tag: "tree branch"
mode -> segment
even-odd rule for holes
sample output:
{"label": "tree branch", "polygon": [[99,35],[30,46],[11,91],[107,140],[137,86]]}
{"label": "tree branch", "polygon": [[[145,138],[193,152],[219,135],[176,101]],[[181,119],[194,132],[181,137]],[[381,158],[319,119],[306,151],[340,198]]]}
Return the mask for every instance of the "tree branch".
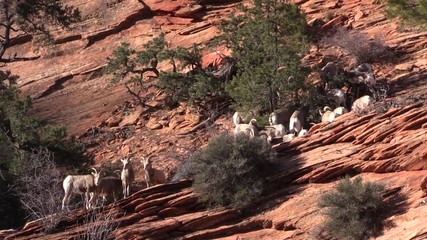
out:
{"label": "tree branch", "polygon": [[143,68],[145,69],[137,70],[130,70],[130,72],[136,74],[140,74],[142,79],[142,75],[147,72],[151,72],[150,71],[154,73],[158,78],[159,74],[159,70],[158,72],[157,68]]}

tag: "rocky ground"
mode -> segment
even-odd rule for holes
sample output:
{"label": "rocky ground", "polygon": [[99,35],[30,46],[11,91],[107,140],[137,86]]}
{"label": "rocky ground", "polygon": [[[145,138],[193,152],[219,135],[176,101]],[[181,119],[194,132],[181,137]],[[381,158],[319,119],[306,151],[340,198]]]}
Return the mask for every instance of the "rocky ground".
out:
{"label": "rocky ground", "polygon": [[[414,28],[402,27],[396,19],[387,19],[382,10],[384,6],[367,0],[326,1],[322,0],[296,1],[305,11],[309,22],[326,34],[330,28],[342,26],[363,31],[373,37],[378,34],[390,48],[400,54],[389,61],[372,65],[377,78],[388,82],[390,86],[389,96],[371,113],[360,117],[350,112],[330,124],[316,124],[307,136],[296,138],[292,142],[275,145],[280,157],[280,172],[268,179],[274,192],[263,199],[250,212],[243,215],[231,210],[206,210],[196,203],[197,196],[186,181],[161,185],[139,191],[130,197],[104,209],[102,215],[114,216],[117,228],[112,234],[119,239],[169,239],[173,238],[192,239],[315,239],[321,236],[323,216],[316,203],[320,194],[331,189],[339,178],[347,174],[361,176],[366,180],[382,182],[387,186],[387,198],[396,202],[396,207],[387,218],[390,223],[378,239],[424,239],[427,235],[424,214],[427,209],[421,202],[420,180],[426,175],[427,109],[423,102],[427,97],[427,32]],[[185,1],[85,1],[72,0],[68,2],[82,9],[85,20],[72,33],[59,31],[55,32],[55,45],[47,47],[35,47],[29,38],[17,39],[10,51],[29,56],[41,55],[36,61],[9,64],[5,67],[20,76],[19,85],[24,94],[34,97],[34,115],[67,126],[69,133],[87,144],[89,153],[95,156],[96,165],[119,167],[117,160],[124,155],[141,156],[156,154],[155,168],[160,169],[169,179],[179,163],[193,151],[206,143],[208,139],[221,131],[231,129],[230,113],[225,113],[207,128],[193,129],[207,117],[201,116],[198,111],[183,104],[173,110],[162,107],[166,96],[150,88],[155,94],[148,105],[159,108],[154,112],[135,106],[123,86],[110,84],[109,78],[101,74],[107,58],[122,41],[129,41],[131,46],[138,49],[162,30],[171,46],[189,46],[193,43],[205,44],[216,35],[216,25],[221,18],[234,11],[234,1],[205,1],[201,6]],[[33,222],[8,238],[31,239],[39,238],[58,239],[74,237],[92,226],[81,223],[89,213],[77,209],[58,225],[65,230],[44,236],[40,233],[41,221]],[[314,66],[333,56],[346,58],[344,53],[320,44],[312,47],[305,61]],[[205,52],[205,64],[217,60],[218,56],[212,52]]]}

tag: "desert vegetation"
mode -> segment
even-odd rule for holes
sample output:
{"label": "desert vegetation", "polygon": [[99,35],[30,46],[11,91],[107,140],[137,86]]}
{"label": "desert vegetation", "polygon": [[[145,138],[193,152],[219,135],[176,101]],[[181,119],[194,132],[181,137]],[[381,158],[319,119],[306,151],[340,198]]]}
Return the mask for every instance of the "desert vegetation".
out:
{"label": "desert vegetation", "polygon": [[285,103],[291,101],[300,99],[297,89],[306,89],[308,85],[304,85],[304,80],[308,72],[301,62],[301,55],[306,49],[307,38],[306,31],[306,20],[296,5],[283,3],[275,0],[255,0],[253,8],[248,8],[242,5],[238,8],[245,14],[230,17],[228,20],[224,20],[220,28],[223,34],[217,40],[221,43],[225,43],[232,51],[232,57],[238,59],[236,76],[226,84],[226,91],[232,97],[235,109],[250,111],[257,108],[260,112],[272,112]]}
{"label": "desert vegetation", "polygon": [[227,133],[224,133],[214,139],[212,139],[206,147],[198,150],[185,162],[178,171],[180,176],[183,177],[194,179],[193,187],[200,195],[200,201],[211,207],[217,207],[221,206],[230,207],[241,209],[257,201],[266,187],[265,178],[273,165],[275,158],[275,153],[267,143],[260,138],[251,138],[244,134],[240,134],[233,136]]}
{"label": "desert vegetation", "polygon": [[363,182],[361,177],[356,177],[353,180],[348,177],[339,182],[333,191],[322,195],[319,202],[319,206],[325,210],[326,221],[325,228],[330,235],[338,239],[354,239],[356,240],[369,239],[370,236],[374,236],[380,232],[384,223],[384,213],[386,205],[382,197],[385,188],[381,183]]}
{"label": "desert vegetation", "polygon": [[424,28],[427,27],[427,0],[404,1],[406,0],[387,0],[387,5],[386,11],[390,17],[395,17],[400,16],[404,21],[413,25],[422,25]]}
{"label": "desert vegetation", "polygon": [[[51,186],[57,177],[55,168],[57,164],[63,166],[78,166],[87,160],[83,155],[83,145],[73,140],[67,139],[65,127],[56,126],[32,117],[29,113],[32,103],[30,97],[22,97],[16,83],[19,77],[1,69],[0,74],[0,169],[2,177],[0,179],[1,194],[0,201],[3,216],[0,222],[0,227],[15,227],[23,223],[23,218],[32,219],[39,218],[51,213],[57,209],[52,206],[52,201],[56,201],[57,188]],[[71,24],[80,20],[80,11],[76,8],[68,6],[57,0],[51,1],[17,1],[12,0],[0,2],[0,18],[2,23],[0,27],[0,62],[4,65],[11,62],[34,60],[40,56],[20,56],[16,54],[6,54],[11,45],[12,36],[19,37],[29,32],[34,35],[33,41],[47,43],[51,38],[49,30],[53,26],[69,28]],[[51,190],[46,199],[41,199],[41,195],[47,189]],[[45,171],[51,175],[45,175],[41,172]]]}
{"label": "desert vegetation", "polygon": [[[149,108],[145,103],[152,96],[143,96],[142,93],[146,91],[149,87],[154,86],[162,90],[170,96],[172,100],[171,104],[182,101],[186,101],[199,106],[204,106],[220,100],[224,100],[224,91],[222,79],[216,76],[210,69],[202,67],[201,57],[202,57],[199,47],[195,45],[189,49],[179,47],[172,49],[168,48],[163,34],[161,34],[143,46],[145,49],[138,51],[132,49],[128,43],[122,43],[108,60],[108,64],[105,70],[105,74],[112,74],[112,81],[116,83],[122,81],[128,92],[137,99],[140,105]],[[169,71],[162,71],[158,70],[158,63],[162,61],[166,61],[170,63],[172,69]],[[153,80],[154,77],[159,80]]]}
{"label": "desert vegetation", "polygon": [[[380,35],[377,35],[372,39],[366,34],[359,30],[349,30],[342,28],[338,28],[335,33],[330,36],[323,38],[323,42],[327,44],[340,47],[344,50],[352,57],[356,60],[358,64],[380,62],[385,62],[389,61],[393,54],[391,50],[388,46],[384,44],[384,41]],[[343,76],[341,76],[335,80],[340,80]]]}
{"label": "desert vegetation", "polygon": [[78,21],[81,19],[79,9],[65,5],[59,0],[43,0],[39,1],[29,0],[20,1],[14,0],[7,0],[0,3],[0,18],[2,23],[0,26],[0,62],[6,63],[9,62],[31,60],[38,58],[39,56],[30,57],[24,56],[5,56],[6,50],[11,46],[11,37],[16,33],[21,34],[29,32],[35,35],[35,40],[51,40],[49,29],[49,27],[53,25],[68,28],[73,23]]}

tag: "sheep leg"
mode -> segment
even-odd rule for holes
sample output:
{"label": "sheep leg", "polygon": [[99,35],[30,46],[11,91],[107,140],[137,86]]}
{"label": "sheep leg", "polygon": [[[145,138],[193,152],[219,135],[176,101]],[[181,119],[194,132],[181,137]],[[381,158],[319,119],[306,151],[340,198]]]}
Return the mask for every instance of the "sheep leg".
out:
{"label": "sheep leg", "polygon": [[85,193],[84,194],[84,207],[85,209],[89,209],[90,208],[89,203],[89,193],[87,192]]}
{"label": "sheep leg", "polygon": [[147,187],[147,188],[150,187],[151,183],[150,176],[147,170],[145,170],[145,179]]}
{"label": "sheep leg", "polygon": [[66,192],[62,201],[62,210],[64,210],[66,208],[68,210],[69,199],[70,199],[71,194]]}
{"label": "sheep leg", "polygon": [[103,196],[102,199],[101,205],[104,206],[108,201],[106,196]]}
{"label": "sheep leg", "polygon": [[94,197],[95,199],[94,193],[92,193],[86,192],[85,195],[86,209],[90,209],[93,208],[93,203]]}
{"label": "sheep leg", "polygon": [[113,199],[115,203],[118,199],[118,193],[116,192],[113,193]]}
{"label": "sheep leg", "polygon": [[126,190],[127,192],[126,188],[126,184],[124,182],[122,186],[123,190],[123,195],[125,199],[127,196]]}

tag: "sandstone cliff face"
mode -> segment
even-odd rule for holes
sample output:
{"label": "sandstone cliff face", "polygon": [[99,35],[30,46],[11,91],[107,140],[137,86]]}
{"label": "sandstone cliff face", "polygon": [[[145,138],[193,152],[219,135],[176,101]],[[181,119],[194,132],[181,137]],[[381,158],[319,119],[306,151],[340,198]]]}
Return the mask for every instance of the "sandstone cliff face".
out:
{"label": "sandstone cliff face", "polygon": [[[237,237],[255,239],[313,239],[319,237],[322,232],[323,215],[317,206],[318,197],[335,185],[334,180],[349,174],[362,176],[366,180],[381,182],[387,186],[386,197],[395,201],[395,207],[387,219],[392,223],[378,239],[422,239],[427,233],[424,222],[427,208],[422,202],[421,179],[426,175],[425,164],[427,157],[427,108],[422,102],[404,107],[393,108],[382,114],[372,113],[362,117],[358,117],[351,113],[339,117],[336,122],[316,126],[316,130],[303,137],[299,137],[287,143],[283,143],[273,146],[279,153],[280,164],[277,174],[268,179],[274,192],[264,197],[244,216],[233,210],[227,209],[206,210],[197,203],[197,194],[190,188],[191,183],[187,181],[159,185],[136,192],[131,196],[105,208],[96,210],[102,215],[108,215],[117,226],[111,235],[118,239],[205,239],[220,238],[233,239]],[[75,210],[56,225],[62,230],[45,236],[40,232],[43,228],[43,221],[33,222],[17,233],[11,234],[5,239],[60,239],[76,237],[93,228],[93,223],[86,225],[84,219],[95,213]]]}
{"label": "sandstone cliff face", "polygon": [[[317,19],[325,20],[326,13],[335,17],[319,26],[324,32],[335,26],[341,25],[361,30],[371,35],[380,34],[388,46],[402,53],[389,64],[374,64],[375,75],[390,82],[391,89],[385,105],[394,106],[382,113],[372,112],[361,117],[351,113],[340,117],[331,124],[314,125],[309,135],[274,146],[280,157],[279,173],[268,179],[276,193],[266,196],[246,215],[227,209],[207,210],[197,204],[197,194],[193,192],[188,181],[160,185],[137,192],[130,197],[102,210],[100,214],[113,216],[118,225],[111,236],[120,239],[234,239],[238,238],[259,239],[315,239],[321,235],[323,217],[317,206],[317,200],[320,194],[331,189],[337,179],[348,174],[361,176],[366,180],[382,182],[388,187],[388,198],[396,198],[398,208],[387,218],[391,223],[377,239],[424,239],[427,235],[425,220],[427,209],[422,203],[421,179],[426,175],[427,147],[427,108],[423,103],[427,96],[427,32],[401,29],[396,20],[388,20],[382,12],[383,5],[366,0],[325,1],[295,0],[306,12],[309,23]],[[184,105],[172,110],[163,109],[151,114],[133,105],[122,86],[110,86],[108,78],[101,75],[105,60],[122,41],[129,41],[132,47],[139,48],[163,30],[171,46],[188,46],[194,43],[205,43],[214,37],[218,20],[233,11],[233,3],[226,1],[216,2],[206,1],[199,5],[184,1],[86,1],[70,0],[69,3],[82,8],[85,19],[73,33],[56,31],[54,46],[39,48],[24,40],[10,49],[10,54],[41,55],[36,61],[9,64],[4,67],[21,76],[19,84],[23,92],[35,98],[34,112],[37,116],[67,126],[70,133],[89,143],[89,151],[95,154],[98,165],[110,163],[124,154],[145,155],[153,153],[161,155],[154,165],[166,173],[173,170],[179,161],[220,131],[231,128],[230,115],[219,118],[209,130],[195,133],[191,130],[202,120],[196,111]],[[76,210],[58,224],[60,231],[47,235],[40,234],[42,221],[34,222],[17,233],[0,233],[10,239],[55,239],[74,238],[92,227],[83,221],[90,212]],[[316,47],[306,58],[309,63],[316,64],[334,50]],[[150,104],[160,106],[165,96],[157,95]],[[206,53],[206,62],[215,61],[215,54]]]}

